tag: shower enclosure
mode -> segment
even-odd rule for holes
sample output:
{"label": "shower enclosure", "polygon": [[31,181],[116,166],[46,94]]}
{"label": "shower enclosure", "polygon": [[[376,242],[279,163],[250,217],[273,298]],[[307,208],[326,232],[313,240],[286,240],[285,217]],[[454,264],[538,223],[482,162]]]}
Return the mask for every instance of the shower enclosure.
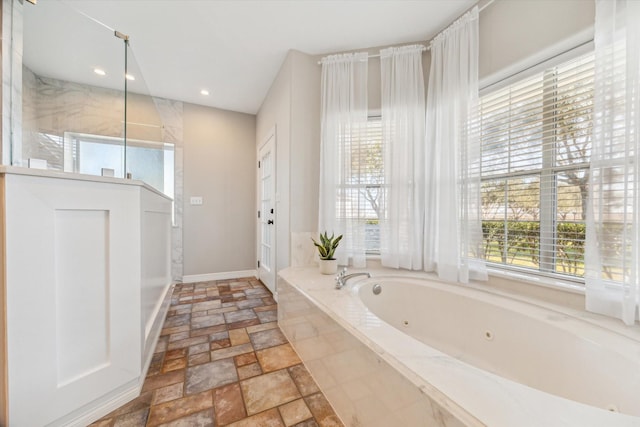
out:
{"label": "shower enclosure", "polygon": [[[181,139],[171,101],[151,97],[135,54],[135,41],[90,14],[92,2],[81,0],[47,0],[33,4],[17,0],[2,0],[2,143],[0,173],[0,372],[0,425],[85,426],[139,395],[168,309],[171,295],[173,242],[182,230],[174,226],[174,204],[176,145]],[[62,38],[57,30],[62,26],[73,28],[77,38]]]}
{"label": "shower enclosure", "polygon": [[[12,16],[13,30],[11,40],[11,81],[10,108],[5,116],[10,132],[2,135],[9,153],[3,153],[3,164],[65,172],[139,179],[173,198],[174,194],[174,144],[163,139],[164,128],[163,121],[145,82],[144,75],[135,55],[135,40],[73,6],[79,2],[47,1],[34,5],[4,0]],[[78,37],[72,40],[64,39],[55,31],[46,31],[55,28],[51,23],[77,28]]]}

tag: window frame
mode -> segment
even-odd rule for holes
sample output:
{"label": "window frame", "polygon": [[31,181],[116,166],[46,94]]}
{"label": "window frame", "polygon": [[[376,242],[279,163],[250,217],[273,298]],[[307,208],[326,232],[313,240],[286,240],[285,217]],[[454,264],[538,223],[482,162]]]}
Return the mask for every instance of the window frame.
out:
{"label": "window frame", "polygon": [[[62,137],[63,153],[63,168],[64,172],[74,173],[78,174],[80,170],[81,154],[81,144],[84,142],[98,144],[111,145],[123,148],[122,156],[125,156],[124,152],[128,147],[143,148],[147,148],[166,151],[166,147],[173,147],[169,151],[173,152],[173,158],[170,164],[172,172],[170,190],[170,192],[165,189],[160,189],[149,183],[143,180],[149,186],[171,198],[172,208],[172,226],[176,226],[176,216],[175,191],[176,179],[175,175],[176,159],[176,143],[135,139],[127,139],[125,146],[124,138],[77,132],[66,131]],[[167,170],[168,163],[163,163],[163,175]]]}
{"label": "window frame", "polygon": [[[543,277],[558,281],[584,285],[584,269],[582,276],[557,271],[557,257],[558,227],[559,222],[558,195],[559,175],[566,172],[590,169],[590,160],[566,165],[559,164],[557,156],[558,141],[555,137],[558,126],[557,102],[558,90],[558,69],[573,61],[593,54],[593,44],[589,42],[579,46],[571,51],[537,64],[491,85],[485,85],[480,91],[480,99],[532,78],[537,75],[542,75],[543,103],[541,124],[543,131],[541,150],[542,164],[540,168],[501,173],[494,173],[487,176],[483,174],[482,167],[480,174],[481,184],[491,181],[502,181],[506,183],[509,179],[535,176],[539,176],[539,200],[538,267],[536,268],[486,260],[488,266],[491,270],[508,273],[512,272],[534,277]],[[505,240],[507,237],[506,227],[509,221],[505,212]],[[479,107],[480,130],[483,126],[481,111]],[[506,198],[503,206],[508,207]],[[505,252],[510,247],[505,244]],[[582,222],[586,223],[586,218],[582,218]],[[483,143],[480,137],[478,143]]]}
{"label": "window frame", "polygon": [[[367,117],[367,138],[371,135],[369,132],[369,123],[378,122],[379,131],[374,134],[379,135],[380,153],[382,165],[382,170],[380,176],[382,182],[377,184],[365,183],[352,183],[346,182],[338,184],[339,192],[352,190],[356,190],[363,195],[366,190],[370,188],[377,188],[378,191],[386,189],[385,181],[383,151],[384,151],[381,125],[382,124],[380,112],[370,111]],[[364,200],[367,204],[365,209],[362,210],[358,208],[355,212],[359,213],[367,210],[371,210],[378,214],[377,234],[378,238],[376,239],[378,244],[376,248],[369,248],[368,243],[372,241],[365,238],[365,256],[380,256],[380,225],[382,212],[376,212],[376,209],[371,205],[371,201],[365,196],[363,196]],[[376,219],[358,215],[354,215],[345,217],[353,220],[362,221],[366,232],[367,222]],[[343,137],[341,137],[341,144],[352,144]],[[380,209],[380,200],[384,198],[384,193],[377,197],[379,207]],[[340,218],[339,212],[336,212],[337,217]],[[351,153],[354,153],[352,146]]]}

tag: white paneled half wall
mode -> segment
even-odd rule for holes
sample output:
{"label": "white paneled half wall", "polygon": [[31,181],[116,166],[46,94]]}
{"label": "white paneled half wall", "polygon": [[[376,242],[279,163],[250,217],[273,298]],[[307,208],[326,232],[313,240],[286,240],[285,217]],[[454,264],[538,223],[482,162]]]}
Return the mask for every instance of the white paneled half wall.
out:
{"label": "white paneled half wall", "polygon": [[20,426],[51,425],[86,425],[138,395],[169,303],[171,284],[171,200],[141,182],[112,178],[90,177],[7,167],[0,170],[3,228],[4,303],[6,340],[0,359],[7,374],[6,399],[0,424]]}

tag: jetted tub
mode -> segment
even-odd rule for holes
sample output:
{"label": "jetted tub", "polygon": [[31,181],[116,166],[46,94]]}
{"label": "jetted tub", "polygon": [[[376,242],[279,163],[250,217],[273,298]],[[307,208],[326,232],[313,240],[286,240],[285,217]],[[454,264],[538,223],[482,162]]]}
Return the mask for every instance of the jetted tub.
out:
{"label": "jetted tub", "polygon": [[[463,286],[406,277],[387,277],[389,270],[372,271],[372,279],[353,278],[343,290],[333,290],[333,278],[321,277],[315,268],[289,268],[281,272],[278,285],[280,325],[346,426],[401,425],[405,426],[434,425],[454,426],[467,425],[508,426],[640,426],[640,345],[637,327],[629,328],[614,320],[551,304],[507,297],[499,292],[488,292],[480,286]],[[412,396],[411,387],[419,392]],[[375,417],[370,414],[382,408]]]}

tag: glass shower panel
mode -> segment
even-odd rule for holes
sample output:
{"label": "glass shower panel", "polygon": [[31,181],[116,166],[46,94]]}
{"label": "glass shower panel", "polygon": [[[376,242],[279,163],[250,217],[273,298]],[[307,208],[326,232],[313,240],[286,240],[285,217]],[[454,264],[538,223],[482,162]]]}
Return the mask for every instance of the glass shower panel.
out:
{"label": "glass shower panel", "polygon": [[[13,145],[12,165],[29,166],[71,172],[82,172],[74,167],[78,162],[78,145],[64,135],[95,135],[100,137],[122,139],[124,135],[124,72],[125,50],[123,40],[114,36],[113,30],[89,17],[82,11],[62,1],[52,0],[35,4],[13,2],[14,6],[23,8],[23,24],[22,89],[21,94],[22,118],[13,121],[13,126],[21,126],[22,138],[14,138]],[[112,144],[107,152],[94,146],[94,161],[97,165],[92,173],[100,175],[102,169],[123,171],[124,151],[122,144]],[[72,28],[76,37],[68,38],[60,28]],[[85,154],[92,152],[89,145],[84,145]]]}
{"label": "glass shower panel", "polygon": [[127,42],[126,100],[126,135],[125,148],[126,170],[133,179],[141,180],[174,199],[174,174],[175,146],[170,135],[167,135],[163,117],[157,105],[158,100],[152,96],[147,86],[144,74],[135,54],[135,38]]}
{"label": "glass shower panel", "polygon": [[[158,105],[164,106],[164,114],[173,119],[180,117],[169,101],[152,97],[135,54],[135,38],[121,33],[91,15],[91,2],[42,1],[34,5],[16,0],[7,0],[18,11],[24,25],[15,25],[14,39],[23,41],[23,54],[17,53],[11,58],[21,64],[21,72],[12,74],[14,81],[20,81],[18,94],[14,99],[17,112],[12,119],[13,133],[11,164],[16,166],[36,167],[73,173],[125,177],[141,180],[173,198],[174,194],[175,145],[180,139],[174,131],[167,132]],[[68,29],[72,29],[74,37],[69,37]]]}

